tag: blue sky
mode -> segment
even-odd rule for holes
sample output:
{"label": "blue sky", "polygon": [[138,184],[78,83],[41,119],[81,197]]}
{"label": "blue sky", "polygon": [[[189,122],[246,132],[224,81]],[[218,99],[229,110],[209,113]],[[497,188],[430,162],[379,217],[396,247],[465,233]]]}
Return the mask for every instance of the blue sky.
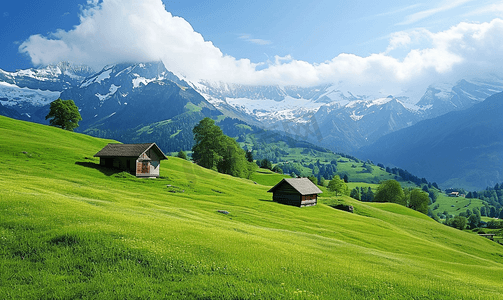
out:
{"label": "blue sky", "polygon": [[162,60],[169,69],[189,78],[218,80],[255,84],[294,84],[309,85],[343,81],[364,84],[371,80],[378,86],[391,79],[394,86],[437,76],[448,77],[470,69],[480,73],[500,59],[503,24],[503,1],[482,0],[432,1],[246,1],[183,1],[159,0],[51,1],[18,0],[0,6],[0,39],[1,43],[0,68],[8,71],[65,60],[80,63],[91,64],[96,70],[106,64],[124,61]]}

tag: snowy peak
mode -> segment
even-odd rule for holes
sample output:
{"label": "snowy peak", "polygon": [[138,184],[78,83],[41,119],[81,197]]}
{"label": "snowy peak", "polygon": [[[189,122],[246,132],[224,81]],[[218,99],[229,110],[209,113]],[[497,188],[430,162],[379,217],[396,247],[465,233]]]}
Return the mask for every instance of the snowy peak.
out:
{"label": "snowy peak", "polygon": [[104,82],[109,85],[116,84],[120,82],[122,86],[127,81],[131,84],[127,84],[127,87],[136,88],[142,85],[146,85],[151,82],[157,80],[162,80],[167,79],[182,85],[187,85],[175,75],[167,70],[162,62],[150,62],[152,63],[147,63],[127,64],[127,63],[112,65],[104,67],[101,71],[87,78],[80,84],[80,88],[84,88],[94,84],[102,85]]}
{"label": "snowy peak", "polygon": [[37,90],[61,91],[74,85],[77,84],[86,77],[94,73],[92,69],[86,66],[79,65],[75,65],[65,62],[63,62],[56,65],[51,65],[41,68],[36,69],[34,68],[23,70],[19,70],[15,72],[7,72],[0,69],[0,81],[15,85],[21,88],[27,88]]}
{"label": "snowy peak", "polygon": [[61,63],[36,69],[19,70],[15,72],[7,72],[0,69],[0,104],[14,110],[28,119],[35,121],[41,121],[40,116],[34,120],[32,118],[40,108],[47,105],[58,98],[63,90],[67,89],[77,84],[94,72],[88,67],[75,65],[68,63]]}
{"label": "snowy peak", "polygon": [[124,63],[106,66],[100,71],[82,81],[78,87],[79,93],[86,95],[87,99],[92,102],[97,99],[99,100],[98,106],[102,106],[105,101],[115,97],[117,102],[121,104],[125,102],[119,99],[126,97],[136,89],[146,86],[150,83],[155,82],[160,83],[164,81],[171,81],[185,88],[188,84],[180,79],[172,73],[167,70],[162,62],[151,62],[149,63],[133,63],[135,64]]}
{"label": "snowy peak", "polygon": [[464,80],[465,79],[459,81],[454,84],[446,83],[439,83],[430,85],[421,99],[416,105],[420,107],[427,112],[429,118],[435,117],[451,111],[455,111],[465,109],[484,100],[488,97],[499,92],[503,91],[503,80],[496,77],[493,77],[482,80],[478,79]]}

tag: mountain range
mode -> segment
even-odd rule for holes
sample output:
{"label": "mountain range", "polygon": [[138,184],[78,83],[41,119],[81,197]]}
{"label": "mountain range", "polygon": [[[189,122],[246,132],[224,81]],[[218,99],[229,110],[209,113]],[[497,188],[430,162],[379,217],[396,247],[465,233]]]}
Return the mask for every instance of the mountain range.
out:
{"label": "mountain range", "polygon": [[[41,68],[8,72],[0,70],[0,114],[15,118],[47,124],[45,117],[49,110],[48,104],[59,97],[74,100],[83,118],[77,130],[95,136],[118,139],[124,142],[143,142],[155,138],[165,151],[189,150],[193,142],[191,129],[201,118],[210,117],[219,121],[226,118],[236,119],[233,124],[247,124],[273,132],[278,131],[296,139],[309,142],[336,152],[365,155],[379,161],[407,168],[409,164],[400,165],[403,160],[388,160],[383,157],[371,154],[369,149],[380,149],[379,140],[392,133],[436,117],[443,118],[446,113],[465,110],[503,89],[503,80],[493,76],[482,79],[471,78],[452,83],[432,83],[419,100],[413,93],[403,93],[399,95],[362,95],[356,91],[351,92],[333,83],[314,87],[280,86],[250,86],[209,81],[191,82],[168,71],[161,62],[111,64],[96,72],[85,66],[76,66],[66,63]],[[449,183],[445,176],[429,178],[429,180]],[[420,176],[426,176],[422,169],[413,168],[409,171],[418,170]]]}
{"label": "mountain range", "polygon": [[407,128],[394,132],[382,137],[370,146],[363,147],[358,151],[358,155],[384,164],[400,166],[418,175],[440,183],[444,186],[460,186],[470,190],[480,189],[503,182],[503,137],[502,133],[503,125],[503,93],[498,93],[475,105],[468,109],[451,112],[436,118],[425,120]]}
{"label": "mountain range", "polygon": [[198,84],[190,83],[217,108],[243,115],[244,121],[273,129],[285,131],[298,137],[339,152],[353,153],[362,146],[369,145],[386,134],[412,125],[420,121],[442,115],[449,112],[468,108],[490,96],[503,90],[503,81],[494,75],[483,80],[477,79],[463,80],[448,84],[435,83],[430,86],[419,99],[415,99],[412,93],[395,96],[367,95],[358,95],[335,85],[326,85],[307,88],[271,86],[246,86],[230,84],[203,82]]}

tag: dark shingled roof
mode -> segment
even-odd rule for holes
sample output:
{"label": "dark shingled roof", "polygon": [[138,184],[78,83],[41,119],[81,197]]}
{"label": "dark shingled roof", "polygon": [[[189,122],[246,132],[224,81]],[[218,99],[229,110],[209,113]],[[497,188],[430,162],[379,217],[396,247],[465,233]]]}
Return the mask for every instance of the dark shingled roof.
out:
{"label": "dark shingled roof", "polygon": [[154,143],[146,143],[142,144],[107,144],[104,148],[94,155],[94,157],[138,157],[148,150],[152,148],[157,151],[159,156],[161,160],[168,159],[158,146]]}
{"label": "dark shingled roof", "polygon": [[323,192],[313,183],[307,178],[285,178],[268,191],[269,192],[274,192],[276,188],[285,183],[289,184],[291,186],[296,190],[302,195],[319,194]]}

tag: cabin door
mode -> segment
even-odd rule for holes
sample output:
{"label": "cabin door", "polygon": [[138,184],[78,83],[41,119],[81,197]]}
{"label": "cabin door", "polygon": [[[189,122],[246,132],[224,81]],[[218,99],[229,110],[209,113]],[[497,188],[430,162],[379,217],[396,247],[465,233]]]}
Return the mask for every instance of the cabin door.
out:
{"label": "cabin door", "polygon": [[146,174],[150,173],[149,162],[145,161],[143,162],[142,163],[142,168],[141,172],[142,174]]}

